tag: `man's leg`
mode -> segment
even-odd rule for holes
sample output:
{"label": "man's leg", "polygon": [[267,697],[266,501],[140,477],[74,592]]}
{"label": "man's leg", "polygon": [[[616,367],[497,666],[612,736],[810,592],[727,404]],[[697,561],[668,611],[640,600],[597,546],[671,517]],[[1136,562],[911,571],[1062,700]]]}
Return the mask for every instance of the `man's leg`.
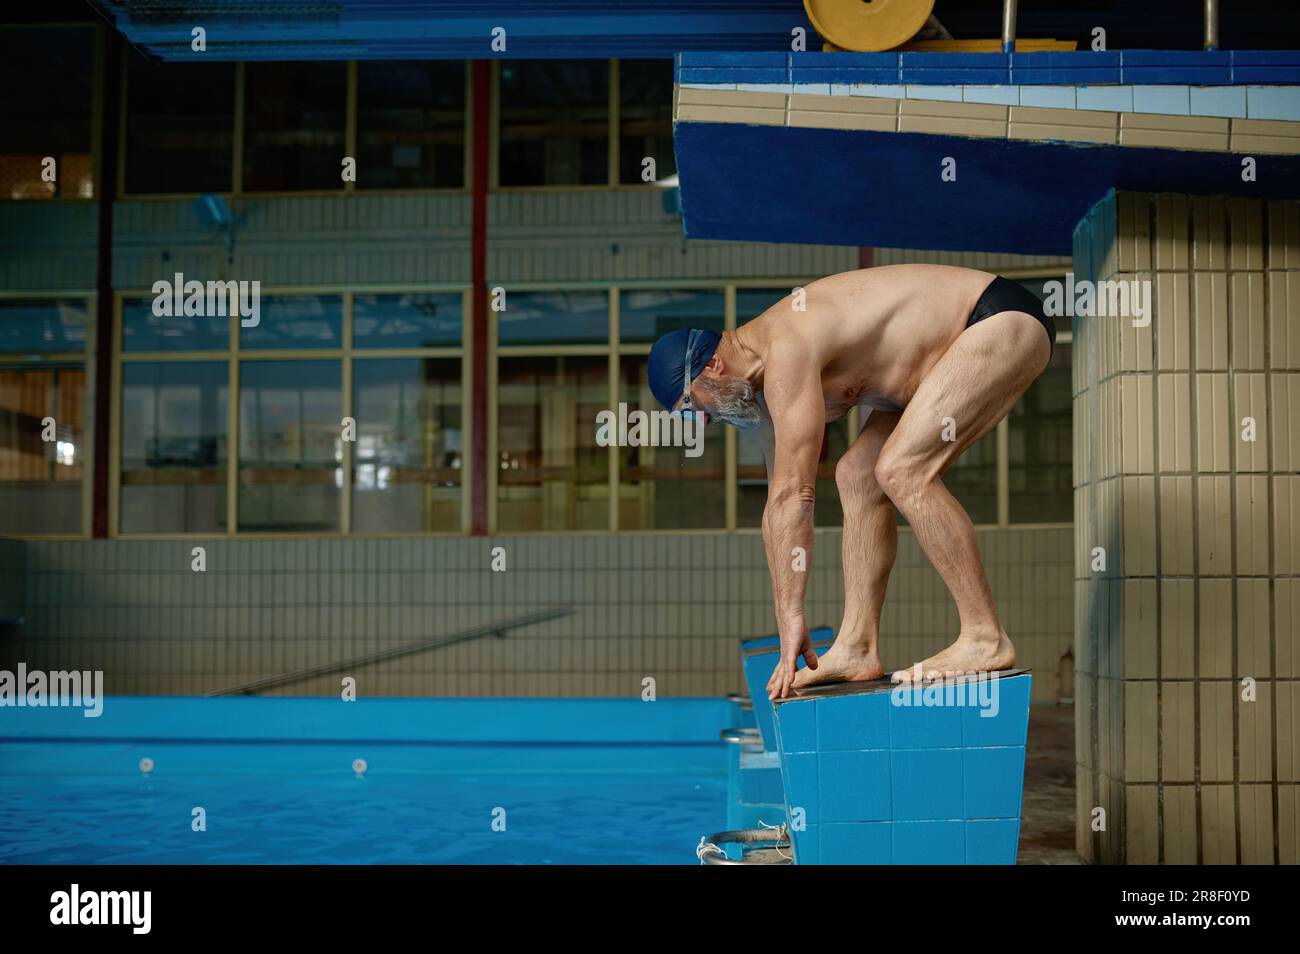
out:
{"label": "man's leg", "polygon": [[867,422],[854,442],[836,464],[836,481],[844,517],[842,551],[845,592],[844,615],[832,646],[821,658],[817,670],[801,670],[795,677],[794,688],[829,682],[866,681],[881,678],[884,673],[878,650],[879,622],[889,576],[895,560],[897,541],[896,510],[876,480],[875,467],[880,453],[901,415],[871,410]]}
{"label": "man's leg", "polygon": [[[1051,346],[1039,321],[1021,312],[1003,312],[985,319],[964,331],[924,378],[882,451],[875,470],[879,483],[912,527],[922,548],[946,584],[957,605],[961,628],[955,643],[919,664],[923,677],[1011,668],[1016,650],[1001,625],[983,567],[972,522],[940,478],[962,452],[998,424],[1047,364]],[[944,418],[955,421],[955,441],[944,440]],[[911,679],[916,673],[909,669],[895,674],[898,679]]]}

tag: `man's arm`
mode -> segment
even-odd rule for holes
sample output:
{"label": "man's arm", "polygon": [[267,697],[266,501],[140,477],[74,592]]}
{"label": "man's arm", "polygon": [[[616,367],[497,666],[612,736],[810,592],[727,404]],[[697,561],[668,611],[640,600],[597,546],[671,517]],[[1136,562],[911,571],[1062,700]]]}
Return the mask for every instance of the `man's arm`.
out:
{"label": "man's arm", "polygon": [[807,574],[813,541],[813,516],[817,470],[825,426],[825,408],[821,385],[821,361],[803,341],[791,341],[769,362],[764,374],[764,394],[772,423],[773,457],[763,521],[763,534],[772,581],[774,602],[781,639],[781,659],[768,690],[771,698],[787,695],[796,671],[798,657],[802,654],[811,669],[817,665],[804,614]]}

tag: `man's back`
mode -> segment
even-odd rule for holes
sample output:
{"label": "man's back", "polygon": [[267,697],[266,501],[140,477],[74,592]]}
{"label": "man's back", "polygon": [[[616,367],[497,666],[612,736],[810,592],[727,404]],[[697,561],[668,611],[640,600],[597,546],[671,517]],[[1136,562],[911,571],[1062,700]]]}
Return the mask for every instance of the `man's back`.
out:
{"label": "man's back", "polygon": [[811,283],[804,290],[803,311],[792,294],[740,328],[740,338],[767,361],[771,349],[788,347],[792,336],[804,337],[823,361],[821,380],[829,412],[836,417],[858,402],[882,408],[903,408],[928,370],[961,333],[977,300],[994,276],[983,271],[940,265],[909,264],[877,267],[836,274]]}

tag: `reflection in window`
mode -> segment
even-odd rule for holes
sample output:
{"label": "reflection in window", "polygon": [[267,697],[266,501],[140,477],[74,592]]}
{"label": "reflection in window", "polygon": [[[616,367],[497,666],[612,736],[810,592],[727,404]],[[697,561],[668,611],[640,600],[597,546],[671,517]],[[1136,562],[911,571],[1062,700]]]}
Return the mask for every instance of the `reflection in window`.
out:
{"label": "reflection in window", "polygon": [[[0,127],[0,199],[88,198],[94,195],[92,162],[93,32],[86,28],[0,28]],[[46,181],[44,159],[54,158],[54,181]]]}
{"label": "reflection in window", "polygon": [[609,449],[596,444],[596,415],[609,404],[608,358],[602,357],[557,357],[501,358],[499,365],[498,403],[497,522],[500,532],[551,530],[606,530],[609,525]]}
{"label": "reflection in window", "polygon": [[607,344],[609,337],[609,295],[604,291],[590,292],[559,291],[555,292],[520,292],[507,294],[505,311],[497,313],[499,342],[503,345]]}
{"label": "reflection in window", "polygon": [[608,62],[600,60],[574,61],[542,60],[538,61],[503,61],[500,66],[498,177],[501,186],[591,185],[608,183],[609,117]]}
{"label": "reflection in window", "polygon": [[125,190],[129,194],[229,192],[232,188],[235,76],[234,63],[158,64],[128,53]]}
{"label": "reflection in window", "polygon": [[357,348],[399,348],[456,347],[462,343],[462,294],[454,293],[410,293],[383,295],[356,295],[354,299],[353,320],[353,346]]}
{"label": "reflection in window", "polygon": [[67,353],[84,351],[87,316],[87,307],[84,300],[28,299],[10,299],[0,301],[0,353]]}
{"label": "reflection in window", "polygon": [[[761,528],[768,490],[767,472],[760,439],[754,430],[739,430],[737,448],[737,527]],[[850,443],[847,417],[827,424],[818,466],[814,512],[814,524],[819,527],[837,527],[842,525],[843,517],[834,476],[835,465]]]}
{"label": "reflection in window", "polygon": [[[0,534],[78,534],[82,525],[82,485],[85,450],[85,371],[79,366],[6,367],[0,363]],[[53,419],[55,441],[45,440],[49,417]]]}
{"label": "reflection in window", "polygon": [[765,287],[763,288],[737,288],[736,293],[736,324],[741,326],[759,316],[791,294],[793,289],[789,287]]}
{"label": "reflection in window", "polygon": [[346,64],[342,62],[249,62],[246,66],[245,128],[243,186],[246,191],[341,190],[341,161],[344,154],[346,91]]}
{"label": "reflection in window", "polygon": [[460,359],[361,359],[353,362],[353,415],[358,425],[353,450],[352,530],[362,532],[458,531],[461,526],[462,442]]}
{"label": "reflection in window", "polygon": [[696,328],[722,331],[725,323],[724,293],[720,290],[647,289],[621,292],[619,320],[621,343],[651,343],[665,333],[682,328]]}
{"label": "reflection in window", "polygon": [[465,65],[455,61],[370,61],[358,63],[357,116],[358,188],[460,188],[464,183],[464,130],[466,95]]}
{"label": "reflection in window", "polygon": [[620,131],[620,182],[626,184],[642,184],[643,159],[654,158],[656,179],[663,179],[676,173],[672,134],[673,65],[671,60],[625,60],[619,60]]}
{"label": "reflection in window", "polygon": [[247,350],[268,349],[316,349],[339,348],[342,342],[342,300],[339,296],[317,295],[290,296],[284,295],[264,296],[260,297],[260,315],[257,325],[245,326],[242,319],[240,325],[240,347]]}
{"label": "reflection in window", "polygon": [[1012,410],[1009,419],[1010,519],[1014,523],[1069,522],[1073,520],[1073,470],[1071,344],[1057,343],[1049,366],[1032,384]]}
{"label": "reflection in window", "polygon": [[[628,530],[678,529],[712,529],[725,527],[725,425],[711,424],[703,431],[703,449],[699,456],[688,456],[686,447],[660,446],[619,447],[619,528]],[[646,411],[661,410],[649,389],[645,356],[621,356],[619,363],[619,401]]]}
{"label": "reflection in window", "polygon": [[160,317],[153,314],[154,298],[129,298],[122,301],[122,344],[124,352],[151,352],[223,350],[228,346],[230,319],[225,316],[197,316],[175,315]]}
{"label": "reflection in window", "polygon": [[129,362],[122,365],[120,528],[124,532],[214,532],[226,529],[228,371],[225,362],[183,362],[149,363]]}
{"label": "reflection in window", "polygon": [[239,529],[259,531],[338,531],[340,515],[339,500],[342,484],[341,374],[339,361],[305,361],[252,360],[240,362],[239,425]]}
{"label": "reflection in window", "polygon": [[997,520],[997,488],[996,433],[995,429],[987,434],[961,454],[942,477],[943,483],[956,500],[964,507],[974,524],[995,524]]}

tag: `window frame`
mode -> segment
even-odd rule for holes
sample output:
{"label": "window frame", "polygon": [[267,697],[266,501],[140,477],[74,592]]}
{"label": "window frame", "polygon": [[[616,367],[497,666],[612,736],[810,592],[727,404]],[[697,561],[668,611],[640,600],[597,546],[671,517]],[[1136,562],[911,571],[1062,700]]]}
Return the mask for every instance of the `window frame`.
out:
{"label": "window frame", "polygon": [[[239,530],[239,447],[240,366],[243,361],[282,360],[324,360],[340,362],[340,416],[352,417],[353,360],[396,358],[460,359],[462,447],[472,448],[472,336],[471,291],[464,283],[431,283],[416,285],[361,284],[348,286],[263,286],[264,296],[322,295],[340,297],[342,304],[342,339],[338,348],[240,349],[238,314],[228,316],[229,334],[226,348],[191,351],[124,351],[124,300],[152,297],[152,289],[114,289],[113,375],[109,459],[108,512],[110,537],[129,539],[202,539],[227,538],[300,539],[453,537],[468,535],[471,524],[470,506],[474,464],[470,453],[463,453],[460,492],[460,527],[447,531],[418,530],[358,533],[352,531],[353,442],[342,441],[339,530],[328,532]],[[121,529],[122,460],[121,456],[123,367],[130,363],[225,362],[227,369],[226,531],[132,532]],[[405,293],[459,294],[461,299],[461,345],[412,348],[356,348],[352,345],[355,295]]]}
{"label": "window frame", "polygon": [[[356,189],[356,181],[340,182],[337,189],[285,190],[248,190],[244,188],[243,175],[244,136],[247,83],[246,61],[234,62],[234,102],[232,140],[232,170],[229,188],[215,193],[230,200],[247,198],[264,199],[299,197],[454,195],[469,195],[472,191],[474,162],[473,147],[474,85],[472,81],[472,61],[462,62],[465,87],[465,106],[463,120],[463,164],[461,187],[375,188]],[[130,193],[126,191],[127,129],[129,98],[128,62],[125,55],[121,66],[117,179],[115,194],[118,200],[143,201],[175,201],[193,198],[200,192],[167,193]],[[343,156],[356,157],[358,127],[358,92],[359,60],[346,60],[344,117],[345,138]]]}
{"label": "window frame", "polygon": [[16,291],[0,289],[0,302],[18,300],[83,300],[86,307],[86,334],[84,350],[80,352],[3,352],[3,358],[30,368],[81,363],[86,383],[83,402],[84,433],[82,445],[81,508],[80,533],[63,533],[22,534],[5,532],[4,536],[21,540],[83,540],[91,537],[93,522],[93,499],[95,444],[95,354],[97,350],[97,295],[93,289]]}
{"label": "window frame", "polygon": [[[79,203],[99,203],[104,185],[103,181],[101,148],[104,119],[104,89],[102,79],[107,38],[105,23],[90,20],[63,22],[0,23],[0,30],[51,29],[88,29],[92,31],[92,91],[90,140],[91,172],[93,195],[89,197],[57,195],[41,199],[4,199],[0,201]],[[74,292],[68,293],[66,297],[78,297]],[[24,297],[36,297],[33,293]]]}

